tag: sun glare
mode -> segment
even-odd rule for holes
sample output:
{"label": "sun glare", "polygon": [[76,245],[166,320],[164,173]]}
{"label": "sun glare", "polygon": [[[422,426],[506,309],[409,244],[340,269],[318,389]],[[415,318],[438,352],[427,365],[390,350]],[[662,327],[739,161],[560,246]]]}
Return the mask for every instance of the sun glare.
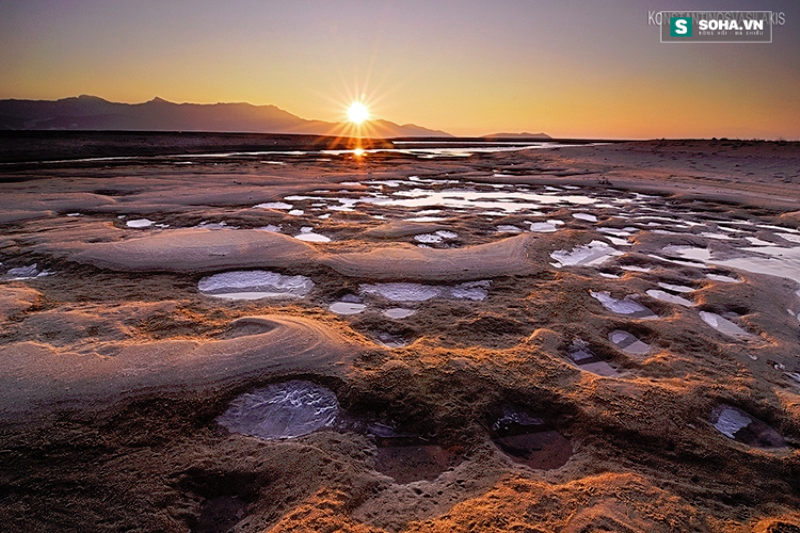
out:
{"label": "sun glare", "polygon": [[354,102],[348,109],[347,113],[349,121],[355,124],[361,124],[369,118],[369,112],[367,108],[363,103],[359,102]]}

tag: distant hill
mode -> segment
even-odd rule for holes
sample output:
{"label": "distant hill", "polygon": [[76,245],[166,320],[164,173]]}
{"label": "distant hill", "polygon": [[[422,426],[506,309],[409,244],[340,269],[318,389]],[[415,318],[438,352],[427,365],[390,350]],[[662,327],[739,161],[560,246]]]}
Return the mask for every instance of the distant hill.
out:
{"label": "distant hill", "polygon": [[512,139],[516,138],[525,139],[536,139],[549,140],[553,138],[545,133],[533,133],[523,132],[521,133],[498,133],[486,135],[485,134],[484,138],[491,139]]}
{"label": "distant hill", "polygon": [[[14,99],[0,100],[0,130],[107,130],[130,131],[186,131],[288,133],[326,135],[340,135],[348,132],[347,125],[321,121],[304,119],[271,105],[256,106],[248,103],[178,104],[158,98],[139,104],[113,103],[98,97],[84,95],[55,101],[20,100]],[[444,131],[432,130],[411,124],[400,125],[384,120],[369,121],[369,135],[376,137],[406,137],[410,136],[447,137],[452,136]]]}

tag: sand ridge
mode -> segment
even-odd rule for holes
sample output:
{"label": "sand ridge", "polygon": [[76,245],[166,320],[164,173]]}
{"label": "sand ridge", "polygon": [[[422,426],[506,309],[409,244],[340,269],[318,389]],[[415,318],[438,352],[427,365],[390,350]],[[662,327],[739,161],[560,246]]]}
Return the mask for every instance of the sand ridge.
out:
{"label": "sand ridge", "polygon": [[[232,387],[266,374],[311,373],[326,375],[342,374],[344,365],[362,348],[319,323],[300,318],[271,315],[235,319],[227,329],[227,338],[204,340],[184,339],[144,341],[121,338],[93,345],[82,353],[71,352],[69,343],[58,346],[42,342],[24,341],[0,348],[0,357],[4,362],[3,387],[3,423],[18,423],[24,418],[30,420],[49,413],[53,409],[106,409],[117,402],[158,392],[169,395],[177,391],[191,390],[195,395],[221,387]],[[57,315],[52,315],[47,322],[59,319]]]}

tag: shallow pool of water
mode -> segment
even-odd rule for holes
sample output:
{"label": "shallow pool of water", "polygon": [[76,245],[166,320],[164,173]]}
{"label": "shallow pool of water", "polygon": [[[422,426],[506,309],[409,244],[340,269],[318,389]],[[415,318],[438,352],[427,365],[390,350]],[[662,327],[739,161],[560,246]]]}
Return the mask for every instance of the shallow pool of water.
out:
{"label": "shallow pool of water", "polygon": [[680,296],[674,295],[662,290],[652,289],[646,291],[646,294],[653,298],[666,302],[683,306],[687,307],[691,307],[695,305],[694,302]]}
{"label": "shallow pool of water", "polygon": [[613,377],[619,375],[617,371],[593,352],[591,350],[586,342],[581,339],[575,339],[569,348],[567,353],[571,360],[582,370],[606,377]]}
{"label": "shallow pool of water", "polygon": [[392,301],[403,302],[423,302],[437,297],[481,301],[487,297],[490,281],[483,280],[481,281],[468,282],[453,286],[433,286],[406,282],[363,284],[359,287],[359,292],[364,295],[377,295]]}
{"label": "shallow pool of water", "polygon": [[747,338],[753,337],[753,335],[734,323],[713,312],[702,311],[699,313],[702,320],[707,324],[721,333],[729,336]]}
{"label": "shallow pool of water", "polygon": [[217,418],[217,423],[234,433],[238,433],[268,440],[297,437],[311,433],[320,429],[333,427],[339,412],[339,406],[335,394],[326,388],[308,381],[293,380],[286,382],[273,384],[241,395],[235,399],[224,413]]}
{"label": "shallow pool of water", "polygon": [[417,312],[413,309],[401,308],[392,308],[384,310],[383,313],[387,317],[395,319],[402,319],[407,318],[415,314]]}
{"label": "shallow pool of water", "polygon": [[33,264],[28,266],[12,268],[7,271],[5,275],[0,276],[0,280],[5,281],[16,281],[32,279],[48,276],[53,274],[53,272],[38,269],[38,263]]}
{"label": "shallow pool of water", "polygon": [[151,227],[155,223],[148,219],[135,219],[133,220],[129,220],[126,222],[126,226],[131,228],[135,228],[139,229]]}
{"label": "shallow pool of water", "polygon": [[350,315],[357,314],[363,312],[367,308],[366,304],[360,303],[355,303],[340,301],[338,301],[333,303],[329,306],[329,310],[336,314],[343,315]]}
{"label": "shallow pool of water", "polygon": [[567,463],[573,453],[572,444],[558,432],[548,426],[542,419],[533,416],[521,409],[513,407],[505,407],[500,415],[492,424],[492,439],[499,449],[515,462],[523,464],[531,468],[541,470],[550,470],[559,468]]}
{"label": "shallow pool of water", "polygon": [[293,298],[306,296],[315,286],[312,280],[304,276],[287,276],[267,271],[256,270],[254,271],[232,271],[205,277],[198,282],[198,289],[204,294],[220,298],[249,300],[263,298],[278,298],[282,297]]}
{"label": "shallow pool of water", "polygon": [[569,251],[563,250],[552,252],[550,255],[557,263],[550,263],[557,268],[561,268],[567,266],[594,266],[601,265],[612,257],[622,255],[622,253],[604,242],[600,241],[593,241],[586,245],[576,247]]}
{"label": "shallow pool of water", "polygon": [[623,330],[615,330],[610,332],[608,336],[609,340],[623,351],[629,354],[638,355],[645,355],[649,353],[650,349],[650,345],[640,340],[630,333]]}
{"label": "shallow pool of water", "polygon": [[590,295],[601,303],[603,307],[615,313],[625,315],[634,318],[648,320],[660,318],[656,314],[649,309],[633,299],[630,295],[621,300],[613,298],[608,292],[596,292],[590,291]]}
{"label": "shallow pool of water", "polygon": [[743,443],[750,446],[762,448],[777,448],[784,447],[786,443],[783,437],[765,423],[742,410],[726,404],[721,404],[710,413],[709,420],[719,432],[729,438]]}

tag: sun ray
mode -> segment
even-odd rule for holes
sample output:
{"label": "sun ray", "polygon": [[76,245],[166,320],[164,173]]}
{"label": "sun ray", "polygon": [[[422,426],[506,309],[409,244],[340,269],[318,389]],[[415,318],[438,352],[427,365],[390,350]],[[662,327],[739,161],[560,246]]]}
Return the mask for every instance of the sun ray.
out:
{"label": "sun ray", "polygon": [[359,125],[369,119],[370,115],[369,111],[366,105],[360,101],[356,101],[351,104],[347,111],[348,118],[350,122]]}

